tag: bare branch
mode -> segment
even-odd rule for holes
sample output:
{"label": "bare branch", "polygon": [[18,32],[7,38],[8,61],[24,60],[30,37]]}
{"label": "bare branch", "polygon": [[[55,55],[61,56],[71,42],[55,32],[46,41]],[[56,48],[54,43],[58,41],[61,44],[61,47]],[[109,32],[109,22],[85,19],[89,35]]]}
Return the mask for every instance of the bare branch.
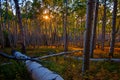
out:
{"label": "bare branch", "polygon": [[33,61],[40,62],[38,59],[27,57],[28,58],[22,57],[17,57],[6,54],[2,52],[0,52],[0,56],[2,56],[9,59],[19,60],[23,60],[24,61],[29,60]]}
{"label": "bare branch", "polygon": [[74,50],[76,51],[66,52],[62,52],[55,54],[44,56],[35,58],[38,59],[42,59],[51,57],[56,56],[64,55],[73,53],[83,51],[81,50]]}
{"label": "bare branch", "polygon": [[24,56],[16,57],[16,55],[11,56],[2,52],[0,52],[0,55],[4,57],[9,59],[20,60],[26,61],[27,60],[35,61],[38,62],[42,62],[38,59],[44,59],[45,58],[57,56],[69,54],[77,52],[80,52],[82,50],[74,50],[76,51],[66,52],[62,52],[55,54],[45,56],[34,58]]}
{"label": "bare branch", "polygon": [[2,52],[0,52],[0,56],[2,56],[6,58],[12,59],[16,59],[15,58],[14,56],[11,56]]}

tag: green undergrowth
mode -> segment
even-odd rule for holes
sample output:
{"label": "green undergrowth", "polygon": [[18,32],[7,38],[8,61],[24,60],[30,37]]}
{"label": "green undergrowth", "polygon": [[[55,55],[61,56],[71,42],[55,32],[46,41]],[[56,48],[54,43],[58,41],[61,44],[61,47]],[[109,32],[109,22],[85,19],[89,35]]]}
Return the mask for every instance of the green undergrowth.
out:
{"label": "green undergrowth", "polygon": [[55,49],[51,48],[38,48],[34,49],[27,49],[27,54],[34,57],[37,56],[35,57],[39,56],[42,56],[56,53],[59,52]]}
{"label": "green undergrowth", "polygon": [[[90,70],[88,76],[86,76],[82,77],[82,61],[78,60],[75,60],[71,58],[66,58],[63,56],[58,56],[56,57],[52,57],[41,60],[43,62],[39,63],[41,64],[45,67],[49,69],[55,73],[56,73],[60,75],[65,79],[63,80],[84,80],[85,77],[87,77],[91,80],[120,80],[120,65],[119,63],[111,62],[90,62]],[[5,58],[1,57],[0,58],[0,80],[31,80],[31,76],[30,75],[27,71],[25,65],[20,62],[12,60],[9,60]],[[27,55],[33,56],[34,57],[38,56],[42,56],[54,53],[62,52],[62,49],[43,48],[38,48],[40,49],[27,49]],[[10,64],[2,64],[4,63],[8,63],[11,62]],[[9,49],[4,49],[9,51],[11,50]],[[47,53],[50,52],[52,53]],[[7,54],[7,51],[6,52]]]}
{"label": "green undergrowth", "polygon": [[10,60],[10,62],[3,64],[0,65],[0,80],[32,80],[30,76],[29,75],[29,74],[26,69],[26,68],[21,62]]}

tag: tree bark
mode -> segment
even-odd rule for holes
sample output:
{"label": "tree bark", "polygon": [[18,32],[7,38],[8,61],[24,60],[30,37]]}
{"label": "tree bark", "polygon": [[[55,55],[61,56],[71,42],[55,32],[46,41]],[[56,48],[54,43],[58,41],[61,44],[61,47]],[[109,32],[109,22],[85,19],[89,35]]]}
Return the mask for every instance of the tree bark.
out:
{"label": "tree bark", "polygon": [[90,50],[90,45],[91,31],[92,26],[93,12],[93,0],[86,0],[88,1],[87,6],[87,10],[86,23],[85,28],[86,28],[85,32],[84,41],[84,48],[83,55],[83,59],[82,72],[84,77],[84,74],[87,74],[88,70],[89,72],[89,67],[90,61],[89,63],[90,56],[89,58]]}
{"label": "tree bark", "polygon": [[68,51],[68,42],[67,29],[67,4],[68,0],[65,0],[65,13],[63,15],[63,21],[64,33],[64,51]]}
{"label": "tree bark", "polygon": [[114,3],[113,9],[113,13],[111,14],[113,14],[112,19],[112,35],[111,33],[112,38],[110,44],[110,48],[109,57],[113,57],[114,50],[115,42],[116,30],[116,17],[117,13],[116,15],[117,11],[117,0],[114,0],[113,4]]}
{"label": "tree bark", "polygon": [[[33,80],[64,80],[61,76],[55,73],[54,73],[48,69],[44,67],[40,64],[36,62],[29,60],[27,60],[23,63],[25,63],[27,70],[31,73]],[[22,57],[25,59],[26,58],[31,58],[27,56],[20,53],[21,52],[16,52],[15,51],[14,56],[19,59]]]}
{"label": "tree bark", "polygon": [[93,55],[94,51],[93,53],[94,47],[95,45],[96,47],[95,41],[96,43],[95,39],[96,41],[96,28],[97,24],[98,12],[99,2],[100,1],[96,0],[95,7],[95,12],[94,17],[93,28],[91,40],[90,49],[90,57],[93,58]]}
{"label": "tree bark", "polygon": [[106,0],[104,0],[104,6],[103,4],[104,8],[103,20],[102,27],[102,38],[101,36],[102,41],[101,46],[101,50],[105,51],[104,50],[104,46],[105,38],[105,33],[106,21]]}
{"label": "tree bark", "polygon": [[8,47],[12,47],[11,40],[11,36],[10,27],[10,23],[8,17],[9,16],[8,11],[8,0],[6,0],[6,24],[8,32],[8,37],[7,35],[8,41],[7,40],[8,44],[7,43]]}
{"label": "tree bark", "polygon": [[3,28],[3,24],[2,13],[2,9],[1,4],[2,0],[0,0],[0,16],[1,20],[0,27],[0,31],[1,43],[1,48],[4,48],[4,39],[3,30],[2,26]]}
{"label": "tree bark", "polygon": [[20,9],[18,2],[18,0],[14,0],[15,5],[16,9],[16,14],[18,18],[18,22],[20,30],[20,41],[22,41],[21,44],[22,48],[20,49],[22,49],[22,53],[26,53],[25,42],[25,38],[24,29],[22,25],[22,20],[21,16]]}

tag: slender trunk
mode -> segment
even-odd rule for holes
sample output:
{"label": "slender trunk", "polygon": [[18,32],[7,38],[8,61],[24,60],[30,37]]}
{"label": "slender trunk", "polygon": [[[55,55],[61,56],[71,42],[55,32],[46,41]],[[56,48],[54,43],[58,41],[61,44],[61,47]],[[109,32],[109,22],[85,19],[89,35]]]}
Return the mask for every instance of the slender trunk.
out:
{"label": "slender trunk", "polygon": [[0,32],[1,36],[0,34],[1,40],[1,48],[4,48],[4,41],[3,28],[3,24],[2,13],[2,9],[1,4],[2,0],[0,0],[0,16],[1,20],[0,25]]}
{"label": "slender trunk", "polygon": [[113,12],[112,21],[112,35],[111,33],[112,37],[110,44],[110,48],[109,57],[113,57],[114,50],[115,42],[116,29],[116,19],[117,7],[117,0],[114,0]]}
{"label": "slender trunk", "polygon": [[10,26],[10,22],[8,20],[8,38],[10,46],[11,48],[12,46],[11,39],[12,41],[11,37]]}
{"label": "slender trunk", "polygon": [[[80,47],[83,48],[83,37],[81,37],[83,34],[82,30],[81,32],[80,30]],[[80,26],[82,29],[82,16],[79,18],[81,19],[80,22],[81,20],[80,24],[81,22]]]}
{"label": "slender trunk", "polygon": [[[111,29],[110,27],[108,32],[109,38],[108,42],[109,44],[111,40],[110,36],[111,38]],[[110,24],[109,26],[111,26],[111,21]],[[110,46],[110,44],[107,45]]]}
{"label": "slender trunk", "polygon": [[101,48],[104,52],[104,48],[105,38],[105,33],[106,21],[106,0],[104,0],[104,12],[103,17],[102,30],[102,44]]}
{"label": "slender trunk", "polygon": [[56,27],[55,29],[56,35],[55,39],[56,41],[55,40],[57,48],[59,44],[58,43],[58,35],[59,35],[58,30],[58,26],[57,22],[58,23],[56,18]]}
{"label": "slender trunk", "polygon": [[86,0],[88,1],[87,6],[87,11],[86,22],[86,26],[84,27],[86,27],[84,39],[84,46],[83,59],[82,71],[83,75],[83,77],[85,73],[87,76],[88,73],[86,72],[89,72],[89,67],[90,61],[89,63],[90,56],[89,58],[90,48],[90,43],[91,33],[92,29],[91,31],[92,26],[93,12],[93,0]]}
{"label": "slender trunk", "polygon": [[51,40],[52,36],[52,20],[50,18],[49,27],[49,31],[50,29],[49,34],[49,44],[51,48],[52,45],[52,38]]}
{"label": "slender trunk", "polygon": [[65,8],[64,21],[63,20],[64,24],[63,26],[64,28],[64,51],[68,51],[68,42],[67,29],[67,4],[68,0],[65,0]]}
{"label": "slender trunk", "polygon": [[74,45],[77,45],[76,37],[77,35],[76,29],[78,25],[78,20],[77,17],[75,21],[76,23],[74,29],[73,38],[74,36]]}
{"label": "slender trunk", "polygon": [[8,39],[9,44],[8,42],[8,44],[11,48],[12,43],[11,45],[11,36],[10,27],[10,23],[8,17],[9,13],[8,15],[8,0],[6,0],[6,23],[7,21],[6,25],[8,28],[7,27],[8,31],[8,37],[7,35]]}
{"label": "slender trunk", "polygon": [[48,46],[48,42],[47,37],[48,37],[47,32],[47,22],[45,20],[45,27],[44,25],[45,30],[44,28],[45,32],[44,36],[45,40],[44,38],[45,42],[44,40],[44,46]]}
{"label": "slender trunk", "polygon": [[16,23],[16,21],[14,21],[15,28],[14,41],[14,47],[18,46],[17,45],[18,35],[18,28],[17,30],[18,27]]}
{"label": "slender trunk", "polygon": [[[17,25],[15,19],[15,17],[12,17],[12,26],[14,29],[12,34],[11,32],[11,38],[13,34],[13,38],[11,40],[13,46],[11,47],[14,48],[15,48],[17,44],[17,31],[18,33],[17,29]],[[13,12],[13,10],[11,5],[11,11],[13,16],[14,15]],[[12,6],[13,5],[12,3],[11,3]]]}
{"label": "slender trunk", "polygon": [[[2,46],[2,22],[1,20],[0,22],[0,46]],[[0,2],[0,21],[1,19],[2,18],[1,15],[1,0]]]}
{"label": "slender trunk", "polygon": [[97,24],[98,12],[99,1],[97,0],[96,0],[95,7],[95,12],[94,16],[93,29],[91,39],[90,50],[90,54],[91,58],[93,58],[93,54],[94,46],[96,46],[95,42],[96,38],[96,28]]}
{"label": "slender trunk", "polygon": [[[0,21],[0,45],[2,46],[2,21]],[[2,19],[1,14],[2,10],[1,9],[1,0],[0,1],[0,20]]]}
{"label": "slender trunk", "polygon": [[18,0],[14,0],[15,5],[16,9],[16,14],[18,18],[18,22],[20,30],[20,41],[23,41],[21,42],[22,48],[22,52],[25,53],[26,53],[25,42],[25,38],[24,29],[22,25],[22,20],[21,16],[20,9],[18,2]]}
{"label": "slender trunk", "polygon": [[100,48],[100,39],[99,38],[100,34],[99,23],[97,29],[98,34],[97,37],[98,35],[97,40],[97,48]]}

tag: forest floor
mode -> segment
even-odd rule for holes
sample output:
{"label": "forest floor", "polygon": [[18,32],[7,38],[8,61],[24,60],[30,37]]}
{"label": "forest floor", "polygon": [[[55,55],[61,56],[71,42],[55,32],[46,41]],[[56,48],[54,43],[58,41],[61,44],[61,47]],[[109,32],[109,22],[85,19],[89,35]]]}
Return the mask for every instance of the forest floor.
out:
{"label": "forest floor", "polygon": [[[94,51],[94,58],[108,58],[109,56],[109,51],[110,47],[105,47],[103,52],[101,49],[102,48],[96,48]],[[83,52],[83,48],[75,47],[70,47],[70,50],[81,50],[81,52],[78,52],[73,55],[76,56],[82,56],[83,54],[82,50]],[[120,58],[120,47],[115,47],[114,50],[114,58]]]}
{"label": "forest floor", "polygon": [[[55,57],[51,57],[46,59],[41,60],[44,61],[41,64],[46,67],[55,72],[56,72],[61,75],[64,79],[65,80],[84,80],[85,77],[89,77],[90,80],[120,80],[120,64],[115,62],[104,61],[100,61],[96,62],[90,61],[90,71],[88,76],[86,76],[82,77],[82,70],[81,72],[82,66],[82,61],[80,60],[76,60],[72,58],[66,58],[63,56],[59,56]],[[7,58],[0,57],[0,80],[31,80],[31,78],[25,67],[22,63],[17,61],[11,60],[5,59]],[[44,46],[37,48],[27,48],[27,55],[31,56],[32,57],[36,57],[40,56],[49,55],[53,53],[63,52],[63,47],[56,47],[52,46],[48,47],[42,47]],[[94,57],[97,58],[108,58],[109,48],[110,47],[105,47],[105,50],[103,51],[102,52],[100,48],[98,48],[95,50],[94,51]],[[120,45],[116,44],[119,46],[115,47],[115,52],[114,57],[116,58],[120,58]],[[78,53],[70,54],[70,56],[72,56],[82,57],[83,52],[76,52]],[[3,52],[11,54],[11,49],[9,48],[4,48],[6,49],[2,49]],[[83,50],[82,48],[76,47],[69,47],[69,50]],[[20,51],[19,47],[18,50],[19,51]],[[3,64],[6,63],[8,64]]]}

